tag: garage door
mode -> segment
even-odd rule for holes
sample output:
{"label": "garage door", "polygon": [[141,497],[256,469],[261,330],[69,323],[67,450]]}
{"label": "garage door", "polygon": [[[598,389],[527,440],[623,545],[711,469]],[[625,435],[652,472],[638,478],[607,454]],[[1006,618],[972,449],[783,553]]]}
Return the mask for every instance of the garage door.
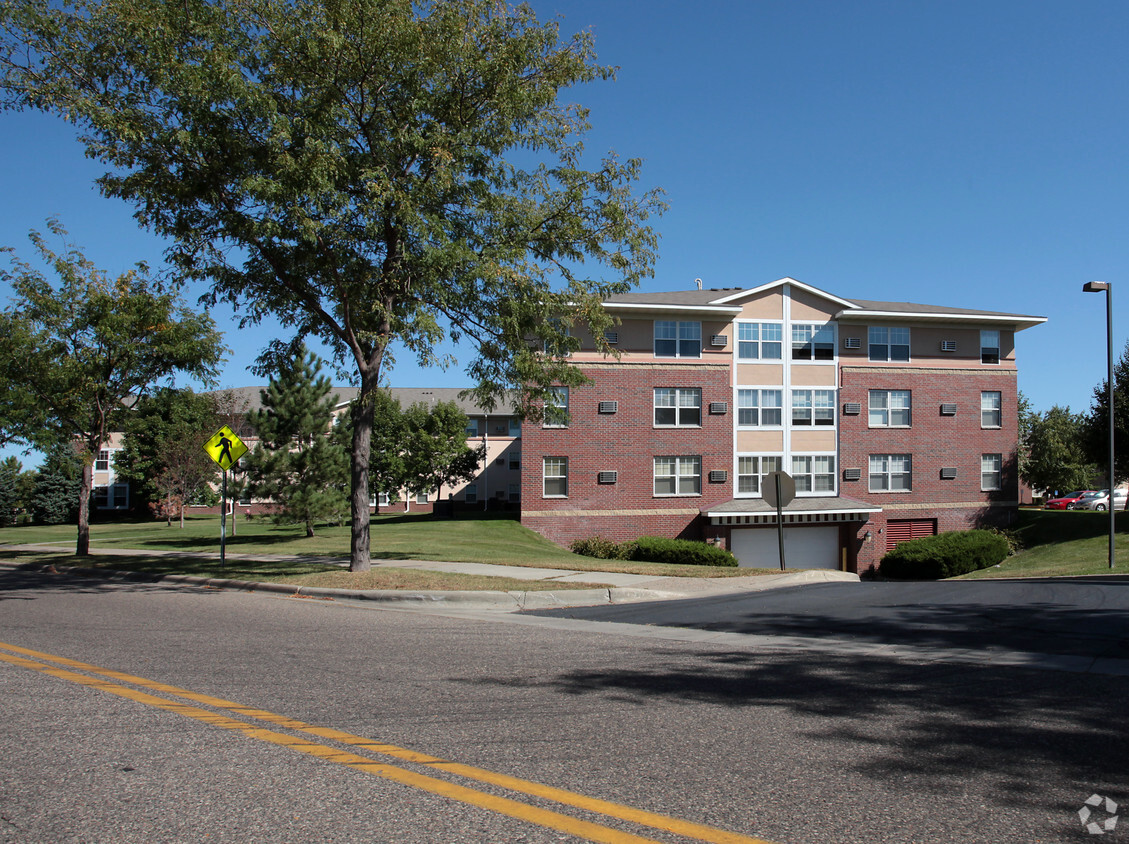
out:
{"label": "garage door", "polygon": [[[838,569],[840,564],[839,543],[839,528],[835,526],[786,527],[784,532],[785,538],[785,561],[788,569]],[[732,551],[742,567],[779,568],[779,547],[778,532],[775,527],[752,529],[734,529],[731,538]]]}

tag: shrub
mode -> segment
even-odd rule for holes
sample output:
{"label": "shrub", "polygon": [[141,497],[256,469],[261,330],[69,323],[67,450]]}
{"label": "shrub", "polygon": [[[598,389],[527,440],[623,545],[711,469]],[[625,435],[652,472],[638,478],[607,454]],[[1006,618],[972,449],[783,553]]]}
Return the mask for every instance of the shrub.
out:
{"label": "shrub", "polygon": [[735,567],[739,564],[733,554],[721,548],[697,541],[672,539],[660,537],[644,536],[636,540],[633,560],[676,564]]}
{"label": "shrub", "polygon": [[993,566],[1004,560],[1009,554],[1009,543],[1003,535],[989,530],[970,530],[950,532],[903,542],[885,555],[880,564],[880,574],[891,579],[942,579]]}
{"label": "shrub", "polygon": [[574,541],[570,546],[570,550],[576,554],[599,559],[629,560],[633,558],[636,543],[630,542],[619,543],[597,536],[587,538]]}

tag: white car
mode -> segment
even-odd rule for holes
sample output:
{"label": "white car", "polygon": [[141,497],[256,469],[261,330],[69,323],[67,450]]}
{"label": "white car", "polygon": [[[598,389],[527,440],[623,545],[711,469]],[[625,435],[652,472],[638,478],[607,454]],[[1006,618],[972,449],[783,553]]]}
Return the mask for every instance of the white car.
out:
{"label": "white car", "polygon": [[[1105,511],[1110,507],[1109,490],[1105,489],[1089,497],[1084,497],[1068,506],[1069,509],[1080,510],[1088,510]],[[1127,497],[1129,494],[1129,490],[1123,489],[1114,489],[1113,506],[1117,510],[1125,509]]]}

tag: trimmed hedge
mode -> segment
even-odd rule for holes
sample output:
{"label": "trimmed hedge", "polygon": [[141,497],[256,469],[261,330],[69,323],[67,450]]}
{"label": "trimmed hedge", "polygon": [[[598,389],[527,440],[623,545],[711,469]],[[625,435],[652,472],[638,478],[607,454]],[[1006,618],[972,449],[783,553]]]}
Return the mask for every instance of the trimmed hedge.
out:
{"label": "trimmed hedge", "polygon": [[910,579],[919,580],[948,578],[999,564],[1008,556],[1010,550],[1007,538],[991,530],[969,530],[942,533],[937,535],[903,542],[883,557],[879,569],[880,575],[893,579]]}
{"label": "trimmed hedge", "polygon": [[673,539],[650,536],[644,536],[636,540],[633,560],[689,565],[735,567],[739,564],[733,554],[724,549],[698,541]]}
{"label": "trimmed hedge", "polygon": [[735,567],[739,564],[736,559],[729,551],[697,541],[671,539],[660,537],[641,537],[637,540],[619,543],[597,536],[574,541],[569,547],[572,552],[581,555],[601,559],[627,560],[692,565]]}

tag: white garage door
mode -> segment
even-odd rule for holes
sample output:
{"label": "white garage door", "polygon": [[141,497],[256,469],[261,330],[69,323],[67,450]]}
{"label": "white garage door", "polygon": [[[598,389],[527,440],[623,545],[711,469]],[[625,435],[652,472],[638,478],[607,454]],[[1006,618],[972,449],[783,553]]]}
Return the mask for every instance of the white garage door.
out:
{"label": "white garage door", "polygon": [[[840,564],[839,529],[836,525],[815,527],[786,527],[784,532],[785,538],[785,561],[788,569],[838,569]],[[742,567],[779,568],[779,547],[778,532],[775,527],[752,529],[734,529],[731,538],[732,551]]]}

